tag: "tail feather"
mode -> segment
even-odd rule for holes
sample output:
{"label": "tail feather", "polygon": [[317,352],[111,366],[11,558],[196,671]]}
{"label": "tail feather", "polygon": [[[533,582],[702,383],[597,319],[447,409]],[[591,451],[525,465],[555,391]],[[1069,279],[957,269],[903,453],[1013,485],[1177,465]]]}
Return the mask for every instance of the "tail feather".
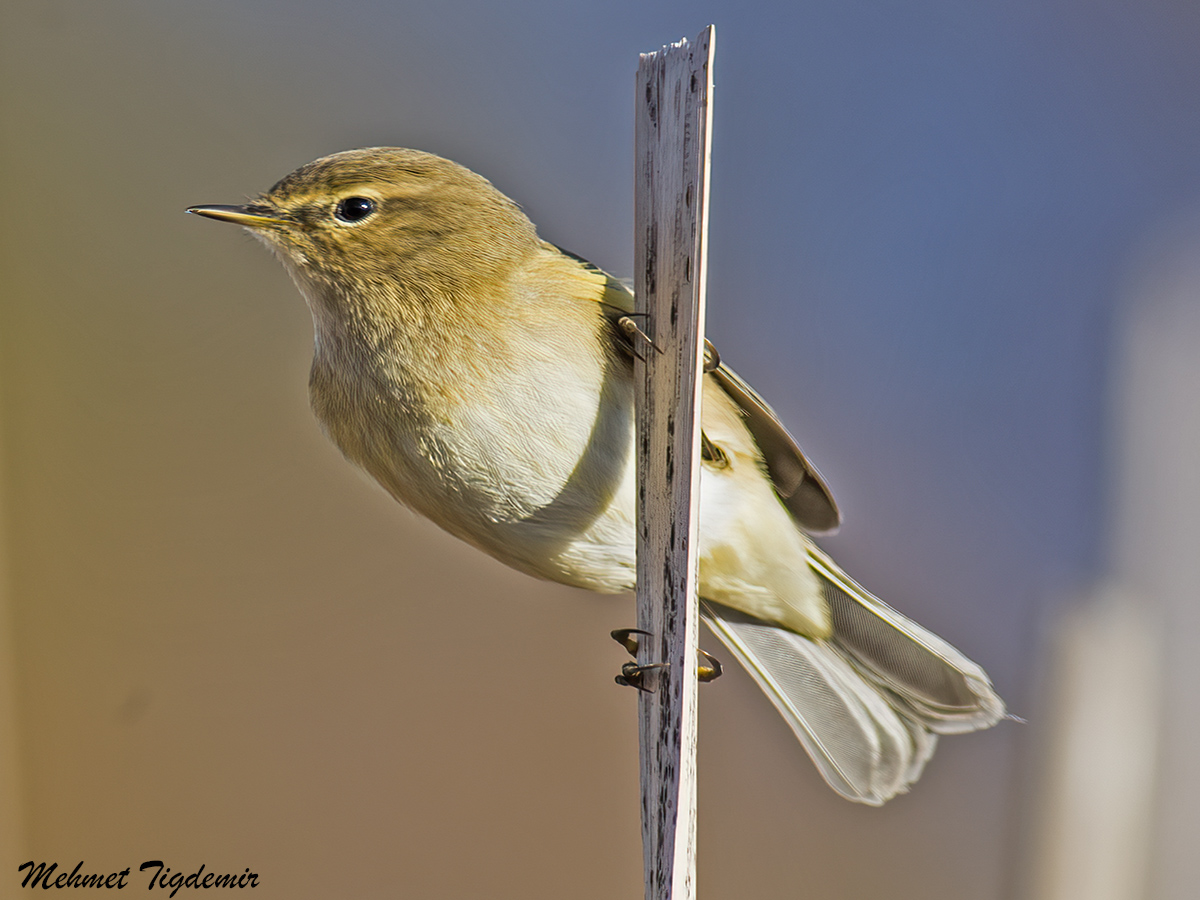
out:
{"label": "tail feather", "polygon": [[937,734],[964,732],[990,726],[1004,716],[1004,706],[982,669],[945,642],[881,602],[850,579],[824,554],[813,546],[810,561],[832,610],[834,633],[829,640],[812,639],[710,602],[703,603],[704,620],[758,683],[789,724],[828,783],[845,798],[877,806],[915,783],[936,746]]}
{"label": "tail feather", "polygon": [[870,680],[887,692],[914,718],[938,734],[964,733],[992,726],[1005,715],[1005,707],[984,670],[943,639],[904,616],[853,581],[824,552],[810,543],[808,561],[820,580],[824,596],[830,607],[834,631],[833,641],[849,655]]}
{"label": "tail feather", "polygon": [[863,680],[852,664],[830,643],[812,640],[723,607],[705,603],[705,621],[761,687],[791,727],[831,788],[849,799],[877,806],[908,787],[919,775],[937,740],[924,728],[906,720],[889,705],[883,694]]}

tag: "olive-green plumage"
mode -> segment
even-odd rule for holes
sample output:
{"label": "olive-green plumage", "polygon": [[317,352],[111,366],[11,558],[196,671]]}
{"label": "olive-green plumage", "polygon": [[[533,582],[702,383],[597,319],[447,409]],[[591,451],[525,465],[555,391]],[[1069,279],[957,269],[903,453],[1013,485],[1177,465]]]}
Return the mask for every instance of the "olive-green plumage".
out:
{"label": "olive-green plumage", "polygon": [[[498,559],[533,575],[602,591],[628,591],[634,580],[633,388],[629,346],[619,322],[633,307],[629,290],[597,268],[541,240],[521,209],[476,173],[430,154],[393,147],[339,153],[301,167],[246,207],[193,207],[192,212],[242,224],[275,251],[304,295],[313,316],[315,335],[310,391],[314,411],[335,444],[398,500]],[[826,487],[764,401],[723,364],[704,377],[702,419],[706,452],[701,474],[700,589],[710,626],[751,672],[796,732],[830,784],[849,798],[879,804],[914,781],[934,748],[934,734],[987,727],[1004,714],[982,670],[944,642],[887,607],[850,580],[804,534],[836,526],[839,516]]]}

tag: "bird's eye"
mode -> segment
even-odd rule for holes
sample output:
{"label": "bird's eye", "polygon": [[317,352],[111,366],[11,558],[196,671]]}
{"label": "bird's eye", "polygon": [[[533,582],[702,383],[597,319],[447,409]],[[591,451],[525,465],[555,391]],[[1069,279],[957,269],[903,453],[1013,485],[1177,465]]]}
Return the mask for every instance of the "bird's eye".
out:
{"label": "bird's eye", "polygon": [[372,214],[375,209],[375,202],[368,198],[355,196],[346,198],[340,201],[335,208],[335,215],[339,220],[349,223],[357,223]]}

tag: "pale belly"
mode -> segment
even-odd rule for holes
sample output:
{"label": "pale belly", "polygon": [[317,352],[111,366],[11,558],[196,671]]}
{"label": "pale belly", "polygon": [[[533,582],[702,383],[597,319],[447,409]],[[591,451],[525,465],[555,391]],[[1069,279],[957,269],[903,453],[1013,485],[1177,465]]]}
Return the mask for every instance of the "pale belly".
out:
{"label": "pale belly", "polygon": [[[345,410],[345,401],[314,395],[314,407],[337,445],[398,499],[448,531],[511,566],[534,576],[606,593],[631,590],[636,582],[634,428],[631,379],[626,366],[611,366],[605,377],[563,379],[561,367],[540,378],[535,366],[519,384],[504,383],[491,395],[476,390],[472,403],[437,410],[400,408],[395,398],[356,398],[366,412],[351,417],[322,415],[333,405]],[[703,418],[706,432],[730,457],[725,467],[701,466],[699,567],[701,596],[811,635],[828,628],[803,539],[762,471],[757,450],[728,397],[711,381],[705,382]]]}

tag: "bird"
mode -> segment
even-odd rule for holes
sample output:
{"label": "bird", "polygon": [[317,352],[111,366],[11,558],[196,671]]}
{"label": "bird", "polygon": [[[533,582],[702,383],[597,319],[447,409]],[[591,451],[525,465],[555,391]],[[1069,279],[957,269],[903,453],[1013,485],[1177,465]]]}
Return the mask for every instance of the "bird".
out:
{"label": "bird", "polygon": [[[472,170],[434,154],[405,148],[377,147],[340,152],[303,165],[247,204],[195,206],[186,212],[240,225],[274,252],[305,299],[313,320],[314,346],[309,388],[312,409],[331,442],[402,504],[464,541],[528,575],[605,593],[628,592],[635,584],[634,374],[631,338],[632,288],[584,259],[542,239],[520,206]],[[698,589],[704,621],[772,701],[832,789],[850,800],[876,806],[909,789],[933,753],[938,736],[988,728],[1006,716],[1005,706],[982,668],[946,642],[883,602],[848,576],[812,539],[837,527],[842,517],[826,483],[768,404],[715,353],[702,374]]]}

